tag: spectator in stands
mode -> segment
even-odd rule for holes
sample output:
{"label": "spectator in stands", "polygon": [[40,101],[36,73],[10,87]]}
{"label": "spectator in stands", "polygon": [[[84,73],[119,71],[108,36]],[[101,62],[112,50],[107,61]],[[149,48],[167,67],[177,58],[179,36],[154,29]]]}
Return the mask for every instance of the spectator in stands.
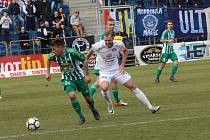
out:
{"label": "spectator in stands", "polygon": [[26,20],[26,30],[35,30],[36,28],[36,24],[35,17],[36,9],[33,3],[33,2],[30,1],[32,0],[26,0],[25,3],[25,5],[23,5],[23,13],[25,14]]}
{"label": "spectator in stands", "polygon": [[45,22],[42,20],[40,20],[40,24],[38,30],[38,37],[36,38],[40,38],[41,42],[41,53],[44,54],[49,53],[49,46],[48,45],[49,43],[47,30],[45,26]]}
{"label": "spectator in stands", "polygon": [[41,18],[44,20],[48,20],[49,22],[51,10],[50,3],[49,4],[48,0],[43,0],[40,5],[41,5]]}
{"label": "spectator in stands", "polygon": [[73,29],[76,33],[78,37],[83,37],[84,34],[83,27],[80,15],[79,11],[77,11],[74,13],[75,14],[71,16],[70,22],[73,28]]}
{"label": "spectator in stands", "polygon": [[59,16],[57,11],[55,11],[54,14],[53,21],[52,19],[53,27],[55,27],[57,23],[58,24],[60,25],[62,21],[63,23],[64,19],[63,20],[62,16]]}
{"label": "spectator in stands", "polygon": [[9,31],[10,24],[12,24],[12,21],[8,15],[9,14],[5,11],[4,10],[3,16],[2,16],[0,21],[0,25],[2,25],[1,31],[1,35],[2,41],[6,41],[7,43],[8,44],[10,40]]}
{"label": "spectator in stands", "polygon": [[65,18],[65,14],[63,8],[61,6],[58,10],[58,16],[60,16],[64,18]]}
{"label": "spectator in stands", "polygon": [[20,42],[21,52],[23,54],[28,55],[30,50],[29,49],[29,42],[25,40],[29,40],[29,36],[24,27],[21,27],[21,30],[19,36],[19,40],[23,40]]}
{"label": "spectator in stands", "polygon": [[10,14],[11,20],[12,18],[13,29],[14,31],[17,30],[16,25],[16,21],[19,23],[21,23],[21,27],[24,26],[24,20],[22,16],[20,14],[20,7],[17,1],[18,0],[12,0],[12,3],[9,4],[8,10]]}
{"label": "spectator in stands", "polygon": [[52,37],[53,31],[52,33],[52,29],[49,25],[49,22],[47,21],[45,21],[45,26],[47,33],[47,37],[48,39]]}
{"label": "spectator in stands", "polygon": [[56,25],[53,29],[53,38],[60,37],[64,36],[63,35],[63,31],[61,27],[60,28],[60,24],[54,24]]}
{"label": "spectator in stands", "polygon": [[41,38],[45,38],[46,35],[47,37],[47,32],[44,31],[45,27],[45,25],[44,20],[40,20],[39,23],[38,31],[38,35],[37,36]]}
{"label": "spectator in stands", "polygon": [[[51,6],[51,10],[54,11],[56,11],[60,8],[62,4],[62,0],[52,0]],[[55,10],[55,9],[56,9],[57,10]]]}
{"label": "spectator in stands", "polygon": [[35,16],[37,19],[37,21],[39,21],[41,17],[41,0],[32,0],[32,4],[34,5],[36,10],[35,15]]}

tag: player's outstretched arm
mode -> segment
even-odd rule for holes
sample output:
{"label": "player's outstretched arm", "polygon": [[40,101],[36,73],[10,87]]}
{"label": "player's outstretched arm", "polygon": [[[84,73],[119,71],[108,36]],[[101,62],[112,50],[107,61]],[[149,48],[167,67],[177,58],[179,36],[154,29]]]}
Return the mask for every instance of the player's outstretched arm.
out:
{"label": "player's outstretched arm", "polygon": [[45,76],[46,80],[50,81],[51,79],[50,69],[51,65],[51,61],[49,59],[47,62],[47,72]]}

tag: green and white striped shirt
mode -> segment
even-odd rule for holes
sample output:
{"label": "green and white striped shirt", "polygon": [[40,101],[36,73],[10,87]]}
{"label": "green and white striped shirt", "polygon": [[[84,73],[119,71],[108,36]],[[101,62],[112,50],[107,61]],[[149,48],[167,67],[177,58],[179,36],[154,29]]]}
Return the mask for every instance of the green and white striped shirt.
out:
{"label": "green and white striped shirt", "polygon": [[85,58],[85,55],[81,53],[79,53],[76,49],[72,48],[65,48],[64,50],[64,54],[61,56],[57,56],[53,53],[51,52],[48,57],[49,62],[50,61],[53,61],[57,63],[60,67],[62,74],[62,81],[63,79],[68,80],[77,80],[85,78],[82,70],[80,67],[80,62],[84,62]]}
{"label": "green and white striped shirt", "polygon": [[[175,34],[174,30],[169,30],[167,29],[163,31],[161,38],[161,40],[167,40],[174,39],[175,38]],[[169,54],[173,53],[174,51],[173,46],[173,42],[166,42],[168,43],[163,43],[163,46],[162,53]]]}

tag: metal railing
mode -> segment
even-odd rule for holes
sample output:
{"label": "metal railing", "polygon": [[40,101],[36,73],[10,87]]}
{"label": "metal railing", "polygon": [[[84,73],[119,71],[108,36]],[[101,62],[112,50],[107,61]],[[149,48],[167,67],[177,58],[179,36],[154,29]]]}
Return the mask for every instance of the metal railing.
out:
{"label": "metal railing", "polygon": [[9,47],[8,54],[9,56],[20,55],[25,55],[36,54],[40,53],[41,46],[41,42],[40,44],[41,40],[39,39],[32,39],[30,40],[21,40],[11,41],[9,46],[8,49]]}

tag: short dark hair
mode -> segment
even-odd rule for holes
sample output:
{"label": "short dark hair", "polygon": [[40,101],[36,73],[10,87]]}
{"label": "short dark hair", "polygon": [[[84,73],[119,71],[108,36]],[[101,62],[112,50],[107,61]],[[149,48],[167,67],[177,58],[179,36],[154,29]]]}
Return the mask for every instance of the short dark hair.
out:
{"label": "short dark hair", "polygon": [[64,47],[64,41],[62,39],[58,38],[57,38],[51,42],[51,46],[53,47],[58,46]]}
{"label": "short dark hair", "polygon": [[167,20],[166,22],[168,25],[169,22],[173,23],[173,20]]}

